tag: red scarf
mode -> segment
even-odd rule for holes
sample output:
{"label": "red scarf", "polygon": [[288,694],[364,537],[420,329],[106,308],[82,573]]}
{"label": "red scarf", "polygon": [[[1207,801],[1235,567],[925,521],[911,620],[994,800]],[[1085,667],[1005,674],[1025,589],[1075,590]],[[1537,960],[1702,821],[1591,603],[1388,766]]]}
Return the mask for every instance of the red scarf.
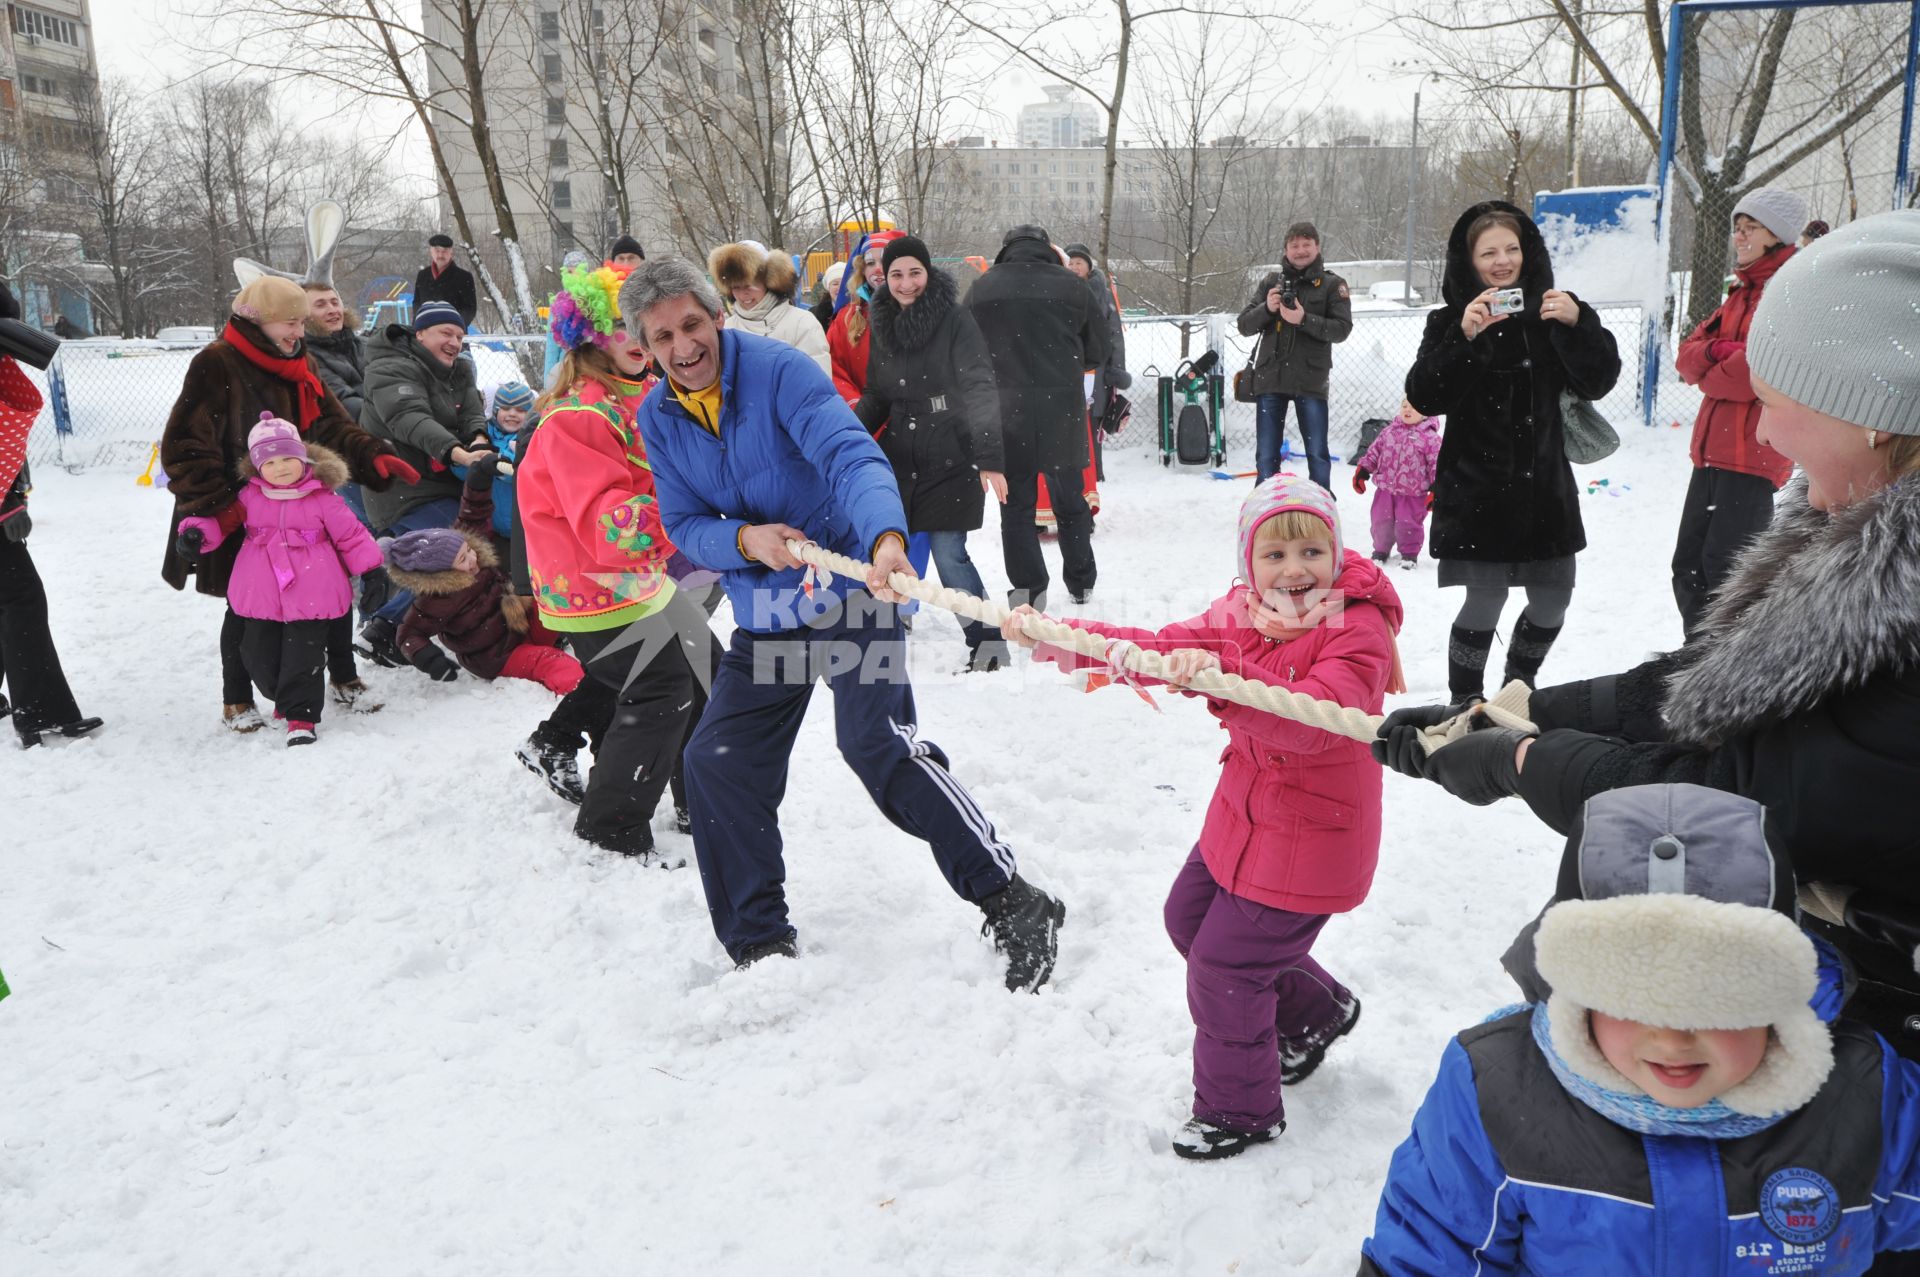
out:
{"label": "red scarf", "polygon": [[269,354],[263,350],[230,317],[222,334],[226,341],[254,366],[294,385],[298,393],[297,426],[305,434],[321,414],[325,389],[303,350],[299,355],[284,357]]}

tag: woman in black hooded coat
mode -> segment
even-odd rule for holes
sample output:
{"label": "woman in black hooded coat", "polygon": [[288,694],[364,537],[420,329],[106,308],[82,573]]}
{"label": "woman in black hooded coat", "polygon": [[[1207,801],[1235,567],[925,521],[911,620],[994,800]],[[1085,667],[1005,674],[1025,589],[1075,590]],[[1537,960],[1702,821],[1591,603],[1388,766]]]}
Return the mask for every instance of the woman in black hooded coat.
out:
{"label": "woman in black hooded coat", "polygon": [[[1406,380],[1406,396],[1421,412],[1447,418],[1433,491],[1432,554],[1440,561],[1439,584],[1467,587],[1467,597],[1451,631],[1448,656],[1450,693],[1456,702],[1482,693],[1484,669],[1510,586],[1524,586],[1529,600],[1512,633],[1503,683],[1519,677],[1531,686],[1564,621],[1575,579],[1574,555],[1586,546],[1577,488],[1566,456],[1560,400],[1563,391],[1594,401],[1611,391],[1622,368],[1615,342],[1591,306],[1556,288],[1545,242],[1531,218],[1505,201],[1486,201],[1465,210],[1451,231],[1443,289],[1445,305],[1430,314],[1417,359]],[[1496,291],[1519,288],[1525,297],[1519,313],[1495,316],[1490,309]]]}
{"label": "woman in black hooded coat", "polygon": [[[982,527],[985,493],[991,491],[1004,505],[1006,491],[999,401],[988,348],[950,273],[934,267],[924,243],[908,235],[887,244],[883,259],[887,284],[869,303],[872,343],[866,385],[855,410],[893,464],[910,533],[927,533],[941,584],[984,598],[984,584],[966,549],[966,533]],[[962,625],[970,651],[969,669],[990,670],[1008,662],[1007,648],[994,628],[970,620]]]}

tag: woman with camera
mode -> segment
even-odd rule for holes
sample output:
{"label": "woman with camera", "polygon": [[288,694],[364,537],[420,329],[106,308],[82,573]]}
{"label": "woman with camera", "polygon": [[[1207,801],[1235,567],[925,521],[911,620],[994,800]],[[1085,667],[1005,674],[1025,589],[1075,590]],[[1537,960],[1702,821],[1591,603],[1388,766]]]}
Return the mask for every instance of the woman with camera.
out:
{"label": "woman with camera", "polygon": [[1484,668],[1511,587],[1524,587],[1528,599],[1509,640],[1503,684],[1518,677],[1531,686],[1564,621],[1575,581],[1575,555],[1586,546],[1577,489],[1566,454],[1560,401],[1563,391],[1591,401],[1610,392],[1622,368],[1615,341],[1592,308],[1554,285],[1551,262],[1539,229],[1523,211],[1502,201],[1486,201],[1463,212],[1451,232],[1443,284],[1444,307],[1431,312],[1415,364],[1406,377],[1406,396],[1423,414],[1447,418],[1432,494],[1431,554],[1439,561],[1439,585],[1466,587],[1466,599],[1452,627],[1448,651],[1449,697],[1456,702],[1483,695]]}

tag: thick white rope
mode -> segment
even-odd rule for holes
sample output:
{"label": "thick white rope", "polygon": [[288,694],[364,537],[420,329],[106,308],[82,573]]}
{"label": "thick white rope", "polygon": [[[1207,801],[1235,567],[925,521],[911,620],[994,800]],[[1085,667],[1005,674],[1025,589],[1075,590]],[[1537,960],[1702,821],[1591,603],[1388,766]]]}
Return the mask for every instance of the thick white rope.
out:
{"label": "thick white rope", "polygon": [[[1204,670],[1185,682],[1186,688],[1365,743],[1374,740],[1384,717],[1220,670]],[[1023,630],[1034,638],[1108,664],[1116,664],[1145,677],[1165,680],[1168,654],[1098,635],[1042,615],[1026,617]],[[1499,726],[1530,732],[1537,730],[1525,717],[1528,687],[1516,679],[1492,699],[1421,733],[1428,753],[1474,729],[1472,719],[1477,713]],[[1011,610],[967,593],[895,572],[887,583],[896,593],[998,628]],[[865,580],[871,565],[808,542],[787,541],[789,551],[819,572]]]}

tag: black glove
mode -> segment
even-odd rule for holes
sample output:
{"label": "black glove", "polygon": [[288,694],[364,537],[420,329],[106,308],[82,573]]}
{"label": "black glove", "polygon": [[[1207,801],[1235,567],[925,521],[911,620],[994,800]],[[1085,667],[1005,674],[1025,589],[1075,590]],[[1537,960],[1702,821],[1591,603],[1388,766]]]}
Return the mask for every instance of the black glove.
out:
{"label": "black glove", "polygon": [[0,524],[0,531],[8,541],[15,543],[25,542],[30,533],[32,524],[28,512],[23,508]]}
{"label": "black glove", "polygon": [[22,313],[21,307],[11,290],[4,281],[0,281],[0,319],[8,319],[17,320],[21,319]]}
{"label": "black glove", "polygon": [[204,538],[202,531],[197,528],[188,528],[180,531],[176,537],[175,548],[178,555],[190,564],[197,560],[201,555]]}
{"label": "black glove", "polygon": [[1403,775],[1418,779],[1424,777],[1427,752],[1418,739],[1426,729],[1432,728],[1483,701],[1483,697],[1470,697],[1461,702],[1445,706],[1426,706],[1405,708],[1388,713],[1370,747],[1375,761]]}
{"label": "black glove", "polygon": [[1476,806],[1484,806],[1518,792],[1519,774],[1515,761],[1516,749],[1530,735],[1510,728],[1492,727],[1476,731],[1441,747],[1426,757],[1424,768],[1425,776],[1462,800]]}
{"label": "black glove", "polygon": [[458,667],[435,644],[428,642],[410,658],[412,665],[438,683],[455,681],[458,676]]}
{"label": "black glove", "polygon": [[498,453],[489,452],[469,466],[465,482],[468,487],[480,489],[489,488],[496,477],[499,465],[503,459]]}

